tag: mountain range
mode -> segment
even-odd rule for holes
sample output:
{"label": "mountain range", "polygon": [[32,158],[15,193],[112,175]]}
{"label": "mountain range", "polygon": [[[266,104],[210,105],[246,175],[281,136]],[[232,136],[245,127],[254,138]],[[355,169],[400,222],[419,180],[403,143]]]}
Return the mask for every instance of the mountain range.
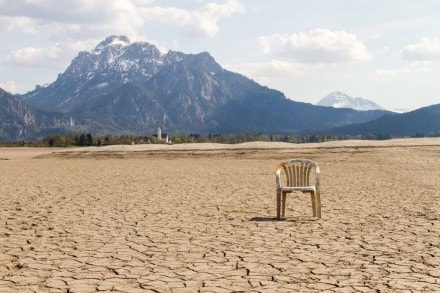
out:
{"label": "mountain range", "polygon": [[223,69],[209,53],[189,54],[173,51],[162,54],[154,45],[144,42],[130,42],[126,36],[110,36],[97,45],[93,50],[79,53],[63,73],[59,74],[53,83],[43,86],[37,86],[34,90],[22,95],[14,95],[1,91],[0,141],[40,138],[47,133],[80,133],[89,132],[95,135],[116,134],[152,134],[159,127],[170,134],[177,133],[248,133],[293,134],[331,129],[354,123],[360,124],[377,119],[392,112],[381,110],[357,111],[352,109],[327,107],[298,102],[289,99],[281,92],[261,85],[242,75]]}
{"label": "mountain range", "polygon": [[421,108],[413,111],[400,114],[386,114],[376,119],[362,123],[356,123],[335,128],[324,131],[327,134],[354,135],[358,135],[379,134],[389,136],[397,136],[401,137],[410,136],[419,136],[440,135],[440,104],[430,106]]}
{"label": "mountain range", "polygon": [[331,107],[338,108],[349,108],[361,111],[376,110],[386,110],[377,104],[373,101],[360,97],[353,98],[345,93],[338,91],[334,91],[329,94],[319,101],[316,105]]}

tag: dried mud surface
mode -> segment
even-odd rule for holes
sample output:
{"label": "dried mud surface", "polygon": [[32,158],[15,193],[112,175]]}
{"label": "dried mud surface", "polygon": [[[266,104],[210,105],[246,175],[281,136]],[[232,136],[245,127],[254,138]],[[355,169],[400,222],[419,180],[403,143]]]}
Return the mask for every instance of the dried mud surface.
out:
{"label": "dried mud surface", "polygon": [[[0,148],[0,292],[84,292],[107,291],[132,292],[401,292],[440,292],[440,139],[408,139],[383,142],[360,142],[352,141],[305,145],[270,143],[255,143],[236,145],[117,146],[101,148],[63,149],[46,149]],[[322,220],[311,217],[310,197],[297,193],[288,197],[285,221],[275,221],[275,168],[281,160],[297,157],[314,159],[321,167]]]}

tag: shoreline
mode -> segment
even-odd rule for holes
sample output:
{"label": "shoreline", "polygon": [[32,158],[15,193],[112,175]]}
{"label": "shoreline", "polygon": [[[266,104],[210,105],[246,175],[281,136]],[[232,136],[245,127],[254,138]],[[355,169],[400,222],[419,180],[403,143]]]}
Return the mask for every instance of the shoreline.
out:
{"label": "shoreline", "polygon": [[210,153],[225,151],[245,152],[260,151],[288,151],[317,149],[315,150],[330,149],[357,148],[381,148],[404,147],[433,146],[440,146],[440,138],[404,138],[385,140],[380,141],[374,140],[344,140],[316,143],[309,143],[299,144],[280,142],[250,142],[235,144],[205,143],[192,143],[168,145],[162,144],[115,145],[102,146],[54,148],[50,147],[0,147],[0,160],[28,159],[30,158],[54,156],[56,157],[71,156],[79,156],[87,154],[108,153],[108,155],[121,153],[128,154],[153,152],[158,154],[165,153],[177,153],[194,152],[199,153],[206,152]]}

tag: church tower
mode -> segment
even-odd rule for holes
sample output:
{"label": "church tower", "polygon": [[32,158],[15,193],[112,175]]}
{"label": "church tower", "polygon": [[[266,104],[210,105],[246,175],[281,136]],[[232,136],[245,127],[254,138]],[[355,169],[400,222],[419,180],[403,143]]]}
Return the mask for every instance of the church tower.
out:
{"label": "church tower", "polygon": [[161,132],[161,128],[159,127],[157,131],[157,140],[160,141],[161,141],[162,137],[161,134],[162,136]]}

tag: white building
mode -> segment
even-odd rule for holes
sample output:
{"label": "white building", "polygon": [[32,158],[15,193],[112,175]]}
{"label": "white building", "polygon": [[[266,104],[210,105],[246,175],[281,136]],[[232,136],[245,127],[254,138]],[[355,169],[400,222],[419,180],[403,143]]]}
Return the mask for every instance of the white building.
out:
{"label": "white building", "polygon": [[162,141],[166,143],[170,142],[169,141],[169,139],[168,134],[162,134],[160,126],[157,131],[157,134],[153,135],[157,138],[157,142],[162,142]]}

